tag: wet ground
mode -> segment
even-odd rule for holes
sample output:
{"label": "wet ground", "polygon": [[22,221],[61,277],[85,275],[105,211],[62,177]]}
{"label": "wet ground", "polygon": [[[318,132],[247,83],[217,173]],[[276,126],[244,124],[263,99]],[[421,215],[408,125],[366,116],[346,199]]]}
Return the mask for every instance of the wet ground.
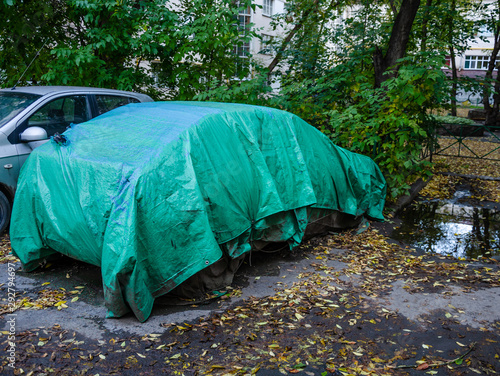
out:
{"label": "wet ground", "polygon": [[[5,356],[1,359],[2,374],[125,375],[275,375],[299,373],[305,375],[418,375],[422,373],[444,375],[494,374],[500,372],[500,294],[499,269],[497,264],[473,263],[435,255],[421,255],[379,234],[394,224],[390,221],[384,224],[373,223],[371,229],[360,235],[345,233],[316,238],[292,252],[256,253],[246,260],[225,296],[199,304],[170,306],[161,298],[148,322],[140,323],[132,316],[106,320],[99,268],[65,258],[34,273],[25,273],[17,269],[15,279],[18,297],[41,304],[41,308],[26,307],[11,314],[3,313],[3,335],[0,340],[0,350],[8,354],[8,320],[15,318],[15,368],[11,369]],[[41,299],[48,291],[65,293],[59,297],[66,307],[51,305]],[[8,263],[0,266],[0,279],[8,285]]]}
{"label": "wet ground", "polygon": [[391,237],[427,252],[439,253],[457,258],[474,259],[500,257],[500,203],[475,200],[481,181],[476,179],[462,179],[461,183],[456,186],[451,197],[447,199],[432,199],[420,198],[400,213],[401,222],[399,227],[391,233]]}

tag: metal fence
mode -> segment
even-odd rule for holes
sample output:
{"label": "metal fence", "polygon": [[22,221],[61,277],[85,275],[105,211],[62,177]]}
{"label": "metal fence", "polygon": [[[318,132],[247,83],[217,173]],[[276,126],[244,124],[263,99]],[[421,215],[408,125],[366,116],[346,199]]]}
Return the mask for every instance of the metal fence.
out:
{"label": "metal fence", "polygon": [[459,157],[500,161],[500,129],[479,124],[473,125],[451,124],[443,124],[437,129],[436,140],[440,147],[430,152],[431,160],[433,155]]}

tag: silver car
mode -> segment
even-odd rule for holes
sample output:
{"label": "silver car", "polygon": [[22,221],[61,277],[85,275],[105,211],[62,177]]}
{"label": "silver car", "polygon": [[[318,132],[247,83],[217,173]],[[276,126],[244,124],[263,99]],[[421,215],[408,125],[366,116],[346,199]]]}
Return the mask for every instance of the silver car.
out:
{"label": "silver car", "polygon": [[131,103],[148,102],[153,100],[147,95],[131,92],[97,88],[52,86],[34,86],[0,90],[0,234],[4,232],[9,223],[13,200],[21,167],[33,149],[49,140],[56,132],[61,134],[72,124],[77,124],[91,119],[115,108]]}

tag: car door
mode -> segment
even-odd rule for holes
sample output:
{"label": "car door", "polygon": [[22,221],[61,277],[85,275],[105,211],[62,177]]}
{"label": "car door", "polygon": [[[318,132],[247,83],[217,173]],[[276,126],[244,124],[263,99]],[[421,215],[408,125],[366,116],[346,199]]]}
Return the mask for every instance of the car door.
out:
{"label": "car door", "polygon": [[[32,150],[49,140],[56,132],[61,134],[72,124],[77,124],[91,119],[87,95],[80,95],[73,95],[60,97],[46,103],[32,114],[26,119],[22,120],[14,132],[9,136],[9,140],[16,145],[20,167],[25,161]],[[31,127],[42,127],[47,133],[47,139],[38,141],[26,142],[22,142],[19,137],[22,132]]]}
{"label": "car door", "polygon": [[0,181],[4,187],[7,187],[10,191],[11,194],[13,194],[16,188],[17,184],[17,180],[19,175],[20,167],[18,152],[16,146],[11,144],[6,141],[2,134],[2,141],[5,140],[5,142],[0,148]]}

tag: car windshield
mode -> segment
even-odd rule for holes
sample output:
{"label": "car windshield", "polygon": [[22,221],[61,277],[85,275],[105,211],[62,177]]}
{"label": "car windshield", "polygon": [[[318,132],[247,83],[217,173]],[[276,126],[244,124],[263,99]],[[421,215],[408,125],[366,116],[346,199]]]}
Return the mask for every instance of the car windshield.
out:
{"label": "car windshield", "polygon": [[31,94],[27,93],[11,92],[0,92],[0,127],[7,123],[11,119],[24,109],[41,97],[41,95]]}

